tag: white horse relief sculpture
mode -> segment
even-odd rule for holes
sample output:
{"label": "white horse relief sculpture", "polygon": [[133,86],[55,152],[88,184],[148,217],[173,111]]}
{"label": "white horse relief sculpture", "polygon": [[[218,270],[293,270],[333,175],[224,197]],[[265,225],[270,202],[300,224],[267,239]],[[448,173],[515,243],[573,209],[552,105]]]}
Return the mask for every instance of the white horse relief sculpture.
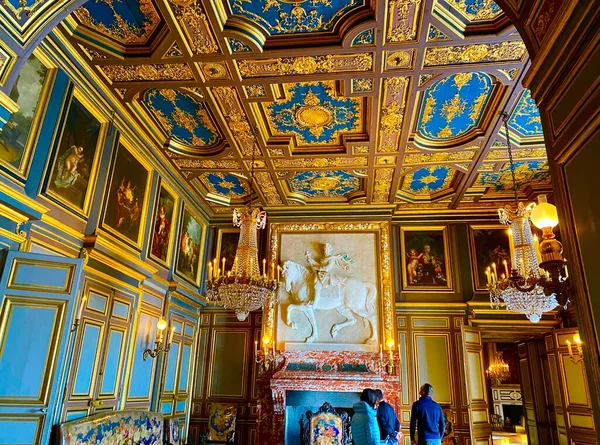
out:
{"label": "white horse relief sculpture", "polygon": [[[297,323],[292,320],[292,312],[298,311],[304,314],[308,319],[311,329],[311,333],[304,341],[308,343],[316,341],[319,334],[314,310],[335,310],[344,317],[345,321],[333,324],[330,329],[331,337],[335,338],[340,330],[355,325],[358,317],[362,318],[370,333],[364,344],[373,344],[376,340],[376,312],[375,308],[377,293],[375,284],[363,281],[353,276],[341,277],[334,274],[328,275],[331,271],[330,267],[320,268],[315,266],[327,264],[327,260],[338,256],[330,255],[332,250],[330,245],[326,243],[324,251],[325,255],[320,262],[314,262],[307,254],[307,259],[312,266],[313,271],[293,261],[284,261],[282,274],[284,279],[286,293],[290,295],[292,301],[283,315],[286,324],[293,329],[298,329]],[[353,262],[346,256],[341,256],[342,261]],[[315,301],[315,293],[322,294]]]}

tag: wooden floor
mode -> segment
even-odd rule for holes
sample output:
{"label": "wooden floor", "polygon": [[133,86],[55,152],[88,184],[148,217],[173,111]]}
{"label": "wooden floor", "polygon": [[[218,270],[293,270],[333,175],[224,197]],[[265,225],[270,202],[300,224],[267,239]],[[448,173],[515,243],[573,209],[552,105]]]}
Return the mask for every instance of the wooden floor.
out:
{"label": "wooden floor", "polygon": [[527,445],[527,437],[525,434],[521,434],[501,432],[493,432],[492,439],[493,437],[493,445]]}

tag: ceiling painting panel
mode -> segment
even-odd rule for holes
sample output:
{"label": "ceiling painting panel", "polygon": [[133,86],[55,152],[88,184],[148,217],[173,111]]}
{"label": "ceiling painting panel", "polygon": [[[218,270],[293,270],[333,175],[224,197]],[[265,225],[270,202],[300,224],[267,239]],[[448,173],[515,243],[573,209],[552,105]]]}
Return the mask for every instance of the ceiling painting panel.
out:
{"label": "ceiling painting panel", "polygon": [[249,200],[248,173],[254,167],[256,200],[285,214],[291,206],[305,206],[308,213],[326,208],[335,212],[354,212],[352,204],[372,205],[397,213],[472,208],[491,209],[510,195],[506,134],[497,119],[504,110],[510,113],[510,135],[521,188],[531,180],[526,197],[533,198],[538,190],[550,188],[538,110],[520,81],[527,68],[526,48],[496,3],[490,0],[346,0],[257,0],[219,0],[215,3],[191,0],[97,0],[74,13],[58,30],[80,56],[131,113],[131,124],[154,141],[174,170],[178,169],[215,215],[228,215],[227,206]]}

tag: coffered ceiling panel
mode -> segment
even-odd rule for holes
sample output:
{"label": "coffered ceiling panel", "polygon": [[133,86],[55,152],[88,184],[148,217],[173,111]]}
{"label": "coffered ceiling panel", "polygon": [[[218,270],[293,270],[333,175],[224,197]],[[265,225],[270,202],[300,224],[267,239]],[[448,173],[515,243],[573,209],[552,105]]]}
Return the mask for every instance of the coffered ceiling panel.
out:
{"label": "coffered ceiling panel", "polygon": [[528,197],[551,190],[539,114],[529,92],[520,85],[529,65],[525,45],[497,4],[490,0],[301,0],[297,1],[189,0],[99,0],[82,6],[63,23],[61,32],[132,113],[132,121],[152,135],[167,157],[216,214],[227,214],[226,206],[250,200],[249,173],[254,167],[255,193],[263,205],[297,212],[298,205],[316,213],[325,207],[334,212],[362,212],[363,204],[404,211],[491,209],[511,198],[511,177],[508,167],[507,136],[499,117],[504,110],[509,113],[510,136],[516,163],[519,194]]}

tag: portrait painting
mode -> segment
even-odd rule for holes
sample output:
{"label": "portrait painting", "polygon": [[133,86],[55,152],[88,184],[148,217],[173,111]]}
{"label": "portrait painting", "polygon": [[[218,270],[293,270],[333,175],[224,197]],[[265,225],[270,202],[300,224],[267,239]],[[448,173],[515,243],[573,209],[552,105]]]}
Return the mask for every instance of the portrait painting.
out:
{"label": "portrait painting", "polygon": [[101,130],[101,123],[83,105],[77,98],[73,97],[68,110],[61,135],[57,153],[52,166],[48,190],[62,201],[81,211],[85,210],[87,193],[92,189],[90,180],[98,153],[99,138]]}
{"label": "portrait painting", "polygon": [[507,260],[507,267],[510,272],[512,267],[511,263],[508,230],[508,226],[496,225],[490,225],[488,226],[470,226],[471,256],[475,290],[486,290],[487,278],[485,273],[487,268],[494,262],[497,267],[497,273],[499,277],[504,273],[504,268],[503,261]]}
{"label": "portrait painting", "polygon": [[401,254],[403,285],[405,290],[440,290],[451,289],[451,283],[447,234],[446,227],[415,227],[413,228],[401,228]]}
{"label": "portrait painting", "polygon": [[225,269],[230,271],[234,263],[240,234],[239,229],[233,228],[219,229],[217,243],[217,263],[222,265],[222,258],[225,258]]}
{"label": "portrait painting", "polygon": [[198,278],[198,269],[200,258],[200,254],[203,231],[203,228],[197,221],[186,207],[183,213],[182,224],[178,249],[177,266],[176,271],[196,284]]}
{"label": "portrait painting", "polygon": [[108,227],[136,245],[139,243],[140,233],[145,205],[146,193],[148,186],[149,173],[146,167],[120,142],[114,157],[105,210],[104,225]]}
{"label": "portrait painting", "polygon": [[22,172],[24,167],[22,163],[25,153],[33,143],[37,133],[34,126],[37,110],[45,104],[40,104],[44,99],[42,92],[46,83],[50,82],[48,68],[32,54],[22,67],[9,96],[20,108],[11,115],[0,133],[0,161]]}
{"label": "portrait painting", "polygon": [[376,233],[370,232],[345,233],[319,232],[303,233],[283,232],[278,243],[280,247],[279,263],[282,267],[277,307],[276,336],[279,348],[303,350],[331,350],[342,347],[346,350],[374,352],[378,351],[379,335],[380,288],[378,238]]}
{"label": "portrait painting", "polygon": [[174,197],[165,187],[161,185],[157,198],[152,232],[151,247],[151,255],[163,262],[167,262],[169,250],[169,243],[171,238],[172,224],[174,219],[175,201]]}

